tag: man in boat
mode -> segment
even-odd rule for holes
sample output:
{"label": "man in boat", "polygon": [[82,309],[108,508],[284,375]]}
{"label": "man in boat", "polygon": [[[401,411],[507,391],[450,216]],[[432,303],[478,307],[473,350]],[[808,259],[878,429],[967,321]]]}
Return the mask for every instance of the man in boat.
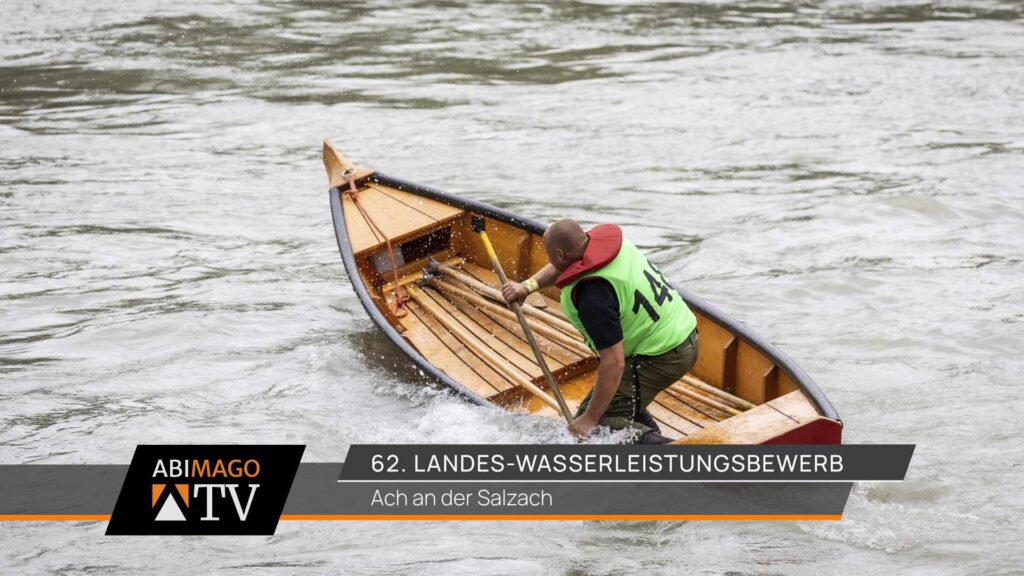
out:
{"label": "man in boat", "polygon": [[661,274],[629,240],[624,238],[619,226],[608,224],[598,225],[586,233],[576,221],[565,219],[548,226],[543,238],[550,263],[522,283],[509,281],[502,288],[503,297],[510,302],[523,299],[532,292],[553,285],[561,289],[561,306],[566,315],[600,359],[596,382],[582,402],[568,430],[577,437],[585,437],[598,424],[614,429],[630,428],[636,431],[636,441],[643,443],[666,443],[671,440],[664,436],[646,408],[658,394],[687,373],[697,360],[699,344],[695,316],[677,292],[666,282]]}

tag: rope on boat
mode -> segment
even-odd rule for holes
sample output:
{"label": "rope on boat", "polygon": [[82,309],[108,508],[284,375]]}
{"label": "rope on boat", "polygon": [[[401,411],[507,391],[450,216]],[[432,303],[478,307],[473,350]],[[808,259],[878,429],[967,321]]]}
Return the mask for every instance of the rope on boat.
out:
{"label": "rope on boat", "polygon": [[355,183],[356,170],[352,167],[343,171],[342,175],[349,184],[349,189],[345,192],[351,199],[366,221],[385,241],[394,277],[395,299],[392,310],[397,317],[401,318],[408,313],[404,304],[411,299],[400,284],[395,253],[390,239],[380,228],[367,211],[359,202],[358,197],[359,193]]}

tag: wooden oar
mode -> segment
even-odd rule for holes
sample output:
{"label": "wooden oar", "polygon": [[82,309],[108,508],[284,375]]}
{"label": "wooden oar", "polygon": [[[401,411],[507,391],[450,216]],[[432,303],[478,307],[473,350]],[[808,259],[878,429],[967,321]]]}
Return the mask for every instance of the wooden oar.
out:
{"label": "wooden oar", "polygon": [[[438,272],[469,287],[492,300],[505,304],[504,298],[499,290],[473,277],[450,266],[436,261],[432,261],[428,264],[427,271],[432,274]],[[547,323],[559,329],[574,338],[580,338],[580,334],[571,324],[532,306],[527,304],[520,307],[524,313]]]}
{"label": "wooden oar", "polygon": [[721,403],[711,398],[688,389],[677,382],[670,385],[666,390],[671,394],[676,393],[707,405],[732,415],[739,415],[741,411]]}
{"label": "wooden oar", "polygon": [[415,303],[429,313],[487,365],[503,374],[518,385],[526,389],[557,411],[561,408],[558,403],[528,379],[521,376],[504,360],[491,351],[481,347],[462,325],[454,322],[438,308],[437,304],[424,296],[416,286],[410,284],[406,290]]}
{"label": "wooden oar", "polygon": [[[525,311],[531,306],[567,323],[569,322],[568,318],[561,309],[560,306],[548,306],[548,300],[539,292],[534,292],[527,296],[523,305]],[[489,286],[494,287],[491,278],[493,274],[495,282],[497,274],[485,269],[461,269],[465,274],[480,281]],[[498,299],[503,302],[503,297]],[[451,267],[455,264],[449,264]]]}
{"label": "wooden oar", "polygon": [[686,374],[682,379],[683,382],[700,390],[714,395],[743,409],[751,409],[756,407],[756,405],[739,397],[708,384],[695,377]]}
{"label": "wooden oar", "polygon": [[[690,375],[686,375],[681,378],[682,383],[712,395],[733,406],[725,405],[711,398],[688,389],[679,383],[672,384],[672,391],[679,395],[708,405],[731,415],[735,415],[756,405],[708,384]],[[469,288],[469,284],[457,285],[431,275],[424,275],[425,280],[432,286],[455,297],[461,298],[484,311],[512,320],[518,319],[511,311],[484,297]],[[530,327],[545,337],[585,357],[593,354],[582,342],[568,337],[560,331],[536,320],[528,320]],[[450,275],[445,275],[449,278],[456,279]],[[438,267],[435,271],[443,271]]]}
{"label": "wooden oar", "polygon": [[[483,311],[494,314],[513,321],[518,320],[513,312],[483,297],[469,289],[460,287],[430,275],[427,280],[430,285],[442,291],[466,301]],[[592,352],[583,343],[571,338],[554,328],[535,320],[529,321],[530,325],[536,332],[576,354],[585,357],[593,356]]]}
{"label": "wooden oar", "polygon": [[[516,315],[528,342],[532,349],[539,365],[544,375],[549,388],[553,393],[567,422],[571,424],[574,419],[549,368],[518,302],[511,302],[510,306]],[[493,269],[498,275],[502,286],[509,281],[508,280],[486,232],[485,221],[482,217],[473,216],[472,221],[473,231],[479,233],[492,264]]]}

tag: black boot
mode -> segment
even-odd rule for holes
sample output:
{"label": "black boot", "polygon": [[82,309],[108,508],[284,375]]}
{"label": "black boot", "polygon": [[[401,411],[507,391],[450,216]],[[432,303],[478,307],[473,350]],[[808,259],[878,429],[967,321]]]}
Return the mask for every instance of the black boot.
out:
{"label": "black boot", "polygon": [[662,435],[658,432],[653,430],[645,433],[640,440],[640,444],[668,444],[672,442],[672,439]]}
{"label": "black boot", "polygon": [[660,433],[661,431],[659,425],[653,417],[648,410],[644,409],[644,410],[640,412],[636,420],[638,423],[642,424],[647,427],[656,432]]}

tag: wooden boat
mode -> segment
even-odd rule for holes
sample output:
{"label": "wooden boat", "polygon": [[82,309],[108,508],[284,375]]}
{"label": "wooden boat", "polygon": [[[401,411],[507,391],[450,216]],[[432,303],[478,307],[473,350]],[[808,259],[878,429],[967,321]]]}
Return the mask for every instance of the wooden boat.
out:
{"label": "wooden boat", "polygon": [[[471,402],[554,418],[562,417],[552,405],[527,391],[528,383],[546,390],[545,380],[515,317],[499,300],[498,281],[480,238],[471,227],[482,218],[503,269],[512,280],[524,280],[547,263],[540,223],[481,203],[394,178],[350,163],[327,141],[323,151],[335,232],[342,259],[360,301],[380,329],[421,369]],[[697,316],[701,351],[692,372],[658,396],[649,408],[664,434],[684,444],[840,443],[842,424],[833,406],[809,376],[780,350],[675,283],[676,288]],[[571,411],[594,384],[598,362],[560,311],[557,288],[552,287],[531,296],[524,310],[538,342]]]}

